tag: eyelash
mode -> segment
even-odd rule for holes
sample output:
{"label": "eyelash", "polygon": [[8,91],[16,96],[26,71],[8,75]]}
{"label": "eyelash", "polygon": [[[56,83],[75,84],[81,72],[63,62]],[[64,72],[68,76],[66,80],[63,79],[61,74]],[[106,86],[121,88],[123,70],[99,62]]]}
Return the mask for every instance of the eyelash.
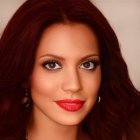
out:
{"label": "eyelash", "polygon": [[[52,71],[62,69],[62,66],[60,62],[56,60],[49,60],[45,61],[42,65],[43,67],[50,71]],[[100,63],[100,61],[98,60],[92,59],[88,59],[90,60],[87,60],[81,63],[80,66],[81,68],[87,70],[94,71],[96,68]],[[84,66],[82,65],[87,64],[88,67],[91,67],[92,64],[92,68],[87,68]]]}
{"label": "eyelash", "polygon": [[[60,63],[56,60],[49,60],[47,61],[46,61],[42,64],[45,69],[46,67],[46,69],[51,71],[61,69],[62,67]],[[48,68],[47,65],[49,65],[49,64],[53,64],[54,67],[54,63],[56,67],[56,63],[58,68],[50,68],[50,66]]]}
{"label": "eyelash", "polygon": [[[90,70],[90,71],[94,71],[100,63],[100,61],[98,60],[93,59],[89,59],[89,60],[84,61],[80,66],[84,64],[88,64],[90,63],[90,65],[90,67],[92,63],[92,68],[87,68],[83,67],[83,69]],[[89,65],[86,65],[88,66],[89,66]]]}

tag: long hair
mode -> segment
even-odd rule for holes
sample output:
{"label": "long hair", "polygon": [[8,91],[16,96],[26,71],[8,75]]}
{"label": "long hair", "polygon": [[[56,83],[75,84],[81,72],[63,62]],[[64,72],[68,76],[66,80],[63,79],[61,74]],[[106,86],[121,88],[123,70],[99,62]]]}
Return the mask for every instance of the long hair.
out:
{"label": "long hair", "polygon": [[7,25],[0,40],[0,139],[5,140],[18,140],[24,138],[26,128],[30,114],[32,110],[32,105],[27,110],[22,102],[25,93],[24,89],[22,85],[28,78],[31,75],[34,63],[35,53],[37,48],[42,34],[45,29],[53,24],[58,23],[68,24],[71,23],[82,23],[90,27],[90,28],[96,35],[99,43],[101,58],[101,63],[102,81],[99,93],[102,99],[100,103],[95,105],[91,111],[82,123],[83,129],[92,139],[105,140],[117,140],[121,139],[122,132],[127,122],[129,115],[133,108],[133,98],[138,92],[134,87],[129,77],[127,68],[126,64],[123,59],[121,54],[119,45],[118,40],[113,30],[106,19],[100,11],[88,0],[27,0],[17,11]]}

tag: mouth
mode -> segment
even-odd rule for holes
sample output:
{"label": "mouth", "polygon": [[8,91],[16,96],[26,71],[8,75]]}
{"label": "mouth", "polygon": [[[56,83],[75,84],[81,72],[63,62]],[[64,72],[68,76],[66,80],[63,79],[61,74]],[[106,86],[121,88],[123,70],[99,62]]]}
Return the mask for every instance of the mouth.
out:
{"label": "mouth", "polygon": [[74,112],[80,110],[83,106],[85,101],[84,101],[77,99],[65,99],[63,100],[59,100],[55,101],[56,104],[63,109],[67,111]]}

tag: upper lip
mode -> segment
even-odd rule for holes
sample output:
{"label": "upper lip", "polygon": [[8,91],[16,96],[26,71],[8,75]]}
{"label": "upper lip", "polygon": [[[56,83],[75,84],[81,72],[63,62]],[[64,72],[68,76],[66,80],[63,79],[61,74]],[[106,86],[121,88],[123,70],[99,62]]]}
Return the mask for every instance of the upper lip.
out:
{"label": "upper lip", "polygon": [[85,101],[78,99],[64,99],[62,100],[58,100],[54,102],[65,103],[81,103]]}

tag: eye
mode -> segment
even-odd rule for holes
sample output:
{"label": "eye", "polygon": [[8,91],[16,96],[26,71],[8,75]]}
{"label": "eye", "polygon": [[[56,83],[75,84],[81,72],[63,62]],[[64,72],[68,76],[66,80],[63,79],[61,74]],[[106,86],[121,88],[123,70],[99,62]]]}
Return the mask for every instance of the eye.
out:
{"label": "eye", "polygon": [[52,60],[48,60],[50,61],[47,61],[43,63],[43,67],[44,67],[49,70],[54,70],[61,69],[62,68],[60,64],[56,61]]}
{"label": "eye", "polygon": [[97,66],[98,64],[99,66],[99,61],[95,60],[90,60],[83,62],[80,66],[80,68],[90,70],[95,70]]}

